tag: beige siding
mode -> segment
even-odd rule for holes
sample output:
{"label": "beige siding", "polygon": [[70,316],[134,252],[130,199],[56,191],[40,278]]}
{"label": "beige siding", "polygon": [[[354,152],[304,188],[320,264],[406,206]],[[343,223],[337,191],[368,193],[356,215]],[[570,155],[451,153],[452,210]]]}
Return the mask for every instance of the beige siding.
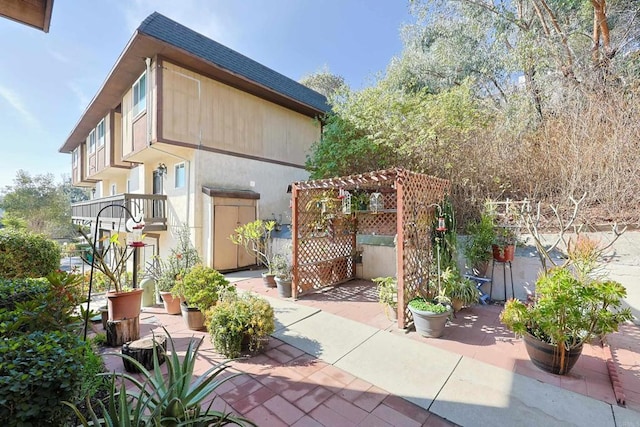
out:
{"label": "beige siding", "polygon": [[296,164],[304,164],[309,148],[320,137],[320,126],[310,118],[175,65],[165,62],[163,73],[163,110],[162,137],[166,140],[184,142],[264,158],[279,160]]}
{"label": "beige siding", "polygon": [[123,157],[133,152],[133,115],[132,111],[133,97],[132,91],[130,88],[123,96],[121,107],[122,107],[122,146],[121,150]]}
{"label": "beige siding", "polygon": [[112,116],[114,121],[114,131],[113,140],[114,148],[113,153],[114,159],[114,164],[122,164],[122,127],[122,113],[113,112]]}

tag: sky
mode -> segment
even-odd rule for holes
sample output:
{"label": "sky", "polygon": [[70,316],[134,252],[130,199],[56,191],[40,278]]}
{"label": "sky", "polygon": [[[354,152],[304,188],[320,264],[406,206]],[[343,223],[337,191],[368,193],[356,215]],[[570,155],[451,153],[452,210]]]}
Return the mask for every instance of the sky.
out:
{"label": "sky", "polygon": [[357,90],[371,85],[393,58],[402,52],[401,25],[413,22],[407,0],[161,0],[55,0],[49,34],[7,19],[0,18],[0,44],[3,54],[0,61],[0,191],[12,184],[18,170],[23,169],[32,175],[52,173],[58,182],[71,172],[71,156],[57,152],[100,87],[136,29],[147,16],[156,11],[237,51],[295,80],[327,67],[331,73],[343,76],[350,87]]}

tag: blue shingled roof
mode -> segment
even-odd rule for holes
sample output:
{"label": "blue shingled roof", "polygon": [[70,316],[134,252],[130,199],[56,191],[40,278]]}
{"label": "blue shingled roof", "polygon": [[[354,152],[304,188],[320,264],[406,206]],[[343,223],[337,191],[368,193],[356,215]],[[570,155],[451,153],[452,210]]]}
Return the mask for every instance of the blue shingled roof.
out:
{"label": "blue shingled roof", "polygon": [[153,37],[189,52],[198,57],[289,97],[322,111],[328,111],[329,107],[326,98],[322,95],[291,79],[235,51],[184,26],[158,13],[154,12],[144,20],[138,28],[138,32]]}

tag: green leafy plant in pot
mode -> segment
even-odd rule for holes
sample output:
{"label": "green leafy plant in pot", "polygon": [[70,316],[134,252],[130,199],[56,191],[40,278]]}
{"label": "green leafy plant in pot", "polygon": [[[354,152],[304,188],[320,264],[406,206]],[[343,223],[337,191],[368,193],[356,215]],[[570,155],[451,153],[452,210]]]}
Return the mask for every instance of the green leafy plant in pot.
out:
{"label": "green leafy plant in pot", "polygon": [[276,221],[266,221],[258,219],[238,227],[234,230],[234,234],[230,236],[230,240],[235,244],[243,247],[249,255],[256,257],[258,263],[266,267],[267,271],[263,276],[265,285],[269,287],[275,287],[275,272],[273,268],[273,259],[271,235],[276,226]]}
{"label": "green leafy plant in pot", "polygon": [[156,289],[163,301],[165,309],[168,314],[180,314],[180,298],[172,294],[173,287],[196,265],[200,264],[201,260],[197,251],[191,241],[190,234],[190,229],[187,224],[183,224],[179,229],[177,233],[178,241],[176,246],[170,249],[170,253],[166,259],[163,259],[159,256],[154,256],[151,262],[147,263],[146,276],[152,278],[155,282]]}
{"label": "green leafy plant in pot", "polygon": [[513,261],[515,253],[515,246],[518,241],[516,228],[505,226],[496,226],[495,236],[492,245],[492,253],[493,257],[496,261],[503,262]]}
{"label": "green leafy plant in pot", "polygon": [[383,306],[384,311],[388,319],[393,321],[397,320],[397,309],[398,305],[397,296],[397,279],[394,277],[378,277],[378,278],[371,279],[377,284],[378,298],[379,303]]}
{"label": "green leafy plant in pot", "polygon": [[186,274],[181,281],[177,281],[172,291],[175,296],[183,297],[186,301],[181,304],[182,315],[188,327],[194,330],[200,330],[204,328],[205,318],[204,313],[216,304],[223,293],[235,293],[236,289],[235,285],[229,283],[224,276],[215,269],[201,265],[197,265]]}
{"label": "green leafy plant in pot", "polygon": [[500,316],[501,321],[511,330],[524,337],[526,348],[533,363],[542,370],[561,375],[567,374],[579,358],[584,343],[589,341],[596,335],[603,335],[617,330],[619,324],[633,318],[628,308],[620,309],[622,300],[626,295],[626,289],[618,282],[598,279],[586,282],[578,279],[569,267],[557,267],[540,277],[536,284],[536,294],[533,303],[528,304],[512,299],[507,302]]}
{"label": "green leafy plant in pot", "polygon": [[456,312],[463,308],[474,304],[478,302],[480,296],[480,292],[472,282],[468,279],[461,277],[460,273],[457,267],[453,266],[449,266],[441,272],[441,285],[443,289],[443,293],[450,299],[452,307]]}
{"label": "green leafy plant in pot", "polygon": [[485,210],[478,221],[471,222],[466,226],[467,239],[463,247],[463,251],[469,267],[474,275],[480,276],[484,276],[487,270],[488,264],[492,257],[492,245],[496,236],[493,217],[490,212]]}
{"label": "green leafy plant in pot", "polygon": [[276,286],[280,297],[285,298],[291,297],[292,291],[292,266],[289,260],[290,254],[281,253],[274,255],[274,266]]}
{"label": "green leafy plant in pot", "polygon": [[127,262],[134,253],[122,241],[120,233],[113,233],[100,239],[96,242],[90,237],[86,229],[82,226],[77,229],[91,249],[80,256],[86,264],[93,264],[94,269],[104,274],[111,288],[107,293],[109,320],[131,319],[139,316],[143,289],[132,289],[129,285],[129,274],[127,274]]}

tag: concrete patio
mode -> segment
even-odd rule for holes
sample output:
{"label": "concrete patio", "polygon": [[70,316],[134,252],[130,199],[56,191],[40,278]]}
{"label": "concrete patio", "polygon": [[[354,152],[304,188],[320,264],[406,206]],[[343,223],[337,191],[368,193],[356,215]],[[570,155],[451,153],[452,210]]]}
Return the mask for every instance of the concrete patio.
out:
{"label": "concrete patio", "polygon": [[[398,329],[385,316],[377,302],[374,285],[367,281],[352,281],[338,287],[294,301],[278,298],[276,290],[264,287],[254,272],[229,275],[240,289],[254,291],[267,297],[275,309],[277,325],[267,350],[258,356],[233,362],[232,367],[248,374],[234,379],[220,389],[213,406],[243,415],[264,426],[293,425],[323,426],[447,425],[480,426],[498,422],[503,425],[559,425],[640,426],[640,400],[635,400],[640,390],[638,328],[628,324],[616,336],[630,346],[618,364],[632,366],[632,373],[623,383],[628,408],[618,407],[606,366],[606,347],[587,346],[580,360],[570,375],[560,377],[540,371],[531,364],[521,341],[501,326],[498,317],[501,307],[497,305],[477,306],[464,310],[448,325],[442,339],[428,339]],[[207,333],[187,330],[181,317],[163,314],[159,307],[146,308],[141,318],[144,334],[164,324],[183,350],[189,337],[205,336],[197,371],[204,372],[211,363],[223,359],[213,349]],[[122,371],[122,362],[115,356],[105,356],[110,369]]]}

